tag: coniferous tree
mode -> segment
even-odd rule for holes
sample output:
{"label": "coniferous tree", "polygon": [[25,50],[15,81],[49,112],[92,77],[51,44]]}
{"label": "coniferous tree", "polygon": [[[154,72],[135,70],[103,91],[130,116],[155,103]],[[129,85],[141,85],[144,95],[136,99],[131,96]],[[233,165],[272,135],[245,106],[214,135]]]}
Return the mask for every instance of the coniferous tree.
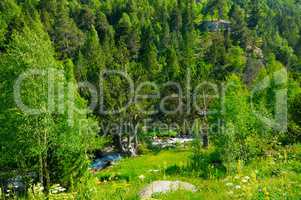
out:
{"label": "coniferous tree", "polygon": [[69,17],[69,10],[67,4],[65,0],[59,0],[59,2],[57,2],[57,9],[54,24],[54,31],[52,35],[52,38],[55,44],[56,49],[59,53],[59,58],[64,59],[70,57],[68,58],[74,57],[81,46],[82,46],[83,42],[83,34],[78,28],[72,18]]}

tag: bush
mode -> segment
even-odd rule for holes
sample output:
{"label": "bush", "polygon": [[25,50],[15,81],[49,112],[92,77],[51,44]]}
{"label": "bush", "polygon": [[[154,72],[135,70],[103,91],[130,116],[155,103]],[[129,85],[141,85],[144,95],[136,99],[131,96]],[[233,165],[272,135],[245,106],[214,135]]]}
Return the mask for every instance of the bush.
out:
{"label": "bush", "polygon": [[215,149],[211,148],[207,150],[206,149],[195,151],[191,158],[191,160],[188,166],[188,169],[195,173],[199,176],[205,178],[211,178],[213,177],[218,178],[223,177],[226,173],[226,168],[223,164],[223,161],[222,161],[220,152]]}
{"label": "bush", "polygon": [[149,153],[150,153],[150,148],[149,150],[147,144],[143,143],[141,144],[139,144],[138,149],[138,153],[139,155],[143,155]]}
{"label": "bush", "polygon": [[127,182],[130,181],[130,176],[127,174],[122,174],[116,173],[118,174],[104,173],[106,174],[101,174],[97,176],[98,179],[103,182],[104,181],[111,181],[115,180],[115,181],[119,180],[117,181],[123,180]]}
{"label": "bush", "polygon": [[178,166],[179,165],[171,165],[173,166],[169,166],[165,171],[166,174],[169,175],[181,174],[182,173],[184,169],[183,168]]}
{"label": "bush", "polygon": [[160,131],[154,130],[148,133],[147,134],[154,137],[175,137],[179,134],[175,131],[173,130],[164,131]]}

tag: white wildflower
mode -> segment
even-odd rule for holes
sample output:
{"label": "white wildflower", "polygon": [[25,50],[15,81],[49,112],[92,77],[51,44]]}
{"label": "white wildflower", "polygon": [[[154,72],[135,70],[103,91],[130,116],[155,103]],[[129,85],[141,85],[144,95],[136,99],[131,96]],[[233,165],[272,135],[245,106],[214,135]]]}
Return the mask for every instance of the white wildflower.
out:
{"label": "white wildflower", "polygon": [[244,183],[247,183],[249,181],[246,179],[242,179],[243,184]]}
{"label": "white wildflower", "polygon": [[56,185],[53,185],[49,191],[49,192],[53,194],[57,194],[57,193],[66,191],[67,190],[58,184],[54,184]]}
{"label": "white wildflower", "polygon": [[62,187],[59,187],[58,190],[59,192],[63,192],[67,190],[66,189]]}
{"label": "white wildflower", "polygon": [[159,170],[152,169],[148,171],[150,172],[154,172],[155,173],[159,172]]}
{"label": "white wildflower", "polygon": [[145,176],[144,175],[140,175],[138,178],[143,181],[145,178]]}
{"label": "white wildflower", "polygon": [[233,186],[233,183],[229,182],[225,184],[227,185],[226,186],[230,187]]}
{"label": "white wildflower", "polygon": [[35,185],[34,184],[33,188],[35,192],[41,192],[45,189],[44,188],[41,183],[39,183]]}
{"label": "white wildflower", "polygon": [[58,190],[50,190],[50,193],[53,194],[57,194],[58,192]]}
{"label": "white wildflower", "polygon": [[234,188],[238,190],[239,189],[242,187],[240,185],[236,185]]}

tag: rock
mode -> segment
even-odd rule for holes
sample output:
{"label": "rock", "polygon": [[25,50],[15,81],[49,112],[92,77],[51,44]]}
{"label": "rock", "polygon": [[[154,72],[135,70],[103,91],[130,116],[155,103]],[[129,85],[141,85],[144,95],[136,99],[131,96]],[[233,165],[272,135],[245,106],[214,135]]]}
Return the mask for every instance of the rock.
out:
{"label": "rock", "polygon": [[217,20],[213,21],[205,21],[201,24],[199,25],[199,29],[202,31],[206,31],[215,32],[223,30],[227,30],[230,31],[231,29],[231,22],[226,20]]}
{"label": "rock", "polygon": [[172,147],[176,145],[177,144],[183,144],[188,143],[193,141],[193,138],[170,138],[164,139],[156,138],[152,143],[153,146],[158,146],[162,148]]}
{"label": "rock", "polygon": [[142,190],[139,195],[141,199],[150,199],[154,193],[165,193],[180,190],[185,190],[193,192],[197,192],[197,188],[193,185],[189,183],[180,181],[154,181],[143,189]]}

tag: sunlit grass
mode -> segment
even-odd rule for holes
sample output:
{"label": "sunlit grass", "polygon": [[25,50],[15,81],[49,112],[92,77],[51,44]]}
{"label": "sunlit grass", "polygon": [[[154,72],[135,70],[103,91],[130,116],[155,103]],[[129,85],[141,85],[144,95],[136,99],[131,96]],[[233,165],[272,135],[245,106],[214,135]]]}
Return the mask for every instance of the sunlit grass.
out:
{"label": "sunlit grass", "polygon": [[244,199],[248,200],[259,199],[288,199],[299,200],[301,196],[301,174],[296,171],[296,166],[300,165],[300,159],[298,156],[301,151],[300,145],[286,150],[288,157],[281,155],[275,157],[257,160],[242,168],[240,171],[219,179],[204,179],[187,175],[185,175],[190,173],[183,173],[168,175],[165,171],[168,167],[176,165],[184,167],[189,159],[191,152],[187,150],[174,150],[162,151],[157,154],[150,154],[132,158],[125,159],[114,166],[96,174],[99,179],[104,176],[108,176],[106,180],[97,182],[98,199],[139,199],[138,195],[140,190],[149,183],[156,180],[180,180],[189,182],[197,186],[198,192],[194,193],[183,191],[177,191],[165,194],[155,194],[153,199],[170,200],[198,200],[240,199]]}
{"label": "sunlit grass", "polygon": [[[236,170],[229,172],[220,178],[214,177],[202,178],[197,176],[186,167],[192,155],[191,148],[163,150],[156,153],[152,153],[132,158],[126,158],[111,167],[96,173],[89,177],[87,183],[79,183],[80,187],[73,193],[66,193],[52,196],[48,199],[73,199],[74,195],[78,199],[107,200],[138,200],[140,190],[153,181],[160,180],[178,180],[191,183],[197,187],[197,192],[179,191],[175,191],[163,194],[154,194],[152,199],[169,200],[267,200],[300,200],[301,194],[301,175],[300,171],[301,159],[301,145],[294,145],[296,146],[281,149],[270,156],[261,157],[246,165],[239,162],[232,165]],[[34,199],[40,199],[36,195]],[[168,173],[171,169],[172,173]]]}

